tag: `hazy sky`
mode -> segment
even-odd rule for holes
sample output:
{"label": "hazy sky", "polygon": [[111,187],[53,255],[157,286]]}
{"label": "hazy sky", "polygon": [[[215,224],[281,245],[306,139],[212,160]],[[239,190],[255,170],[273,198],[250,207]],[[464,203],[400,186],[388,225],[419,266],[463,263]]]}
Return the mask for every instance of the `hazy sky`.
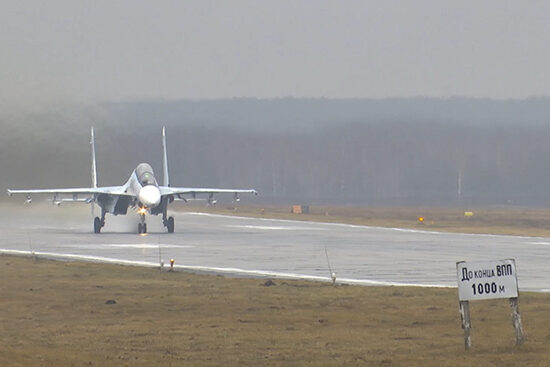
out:
{"label": "hazy sky", "polygon": [[203,1],[92,1],[56,0],[44,1],[0,1],[0,102],[3,106],[65,101],[92,102],[100,100],[127,100],[135,98],[207,98],[252,97],[265,98],[291,96],[328,98],[410,96],[463,96],[500,98],[522,98],[534,95],[550,95],[550,1],[443,1],[439,0],[393,1]]}

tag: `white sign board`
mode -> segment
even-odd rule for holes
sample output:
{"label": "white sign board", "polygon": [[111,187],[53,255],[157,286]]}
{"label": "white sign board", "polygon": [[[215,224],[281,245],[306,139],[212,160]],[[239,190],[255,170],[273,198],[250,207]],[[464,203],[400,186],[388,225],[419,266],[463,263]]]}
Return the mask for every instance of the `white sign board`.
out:
{"label": "white sign board", "polygon": [[459,300],[462,301],[518,297],[518,291],[515,261],[513,258],[504,260],[481,262],[457,262],[457,275],[459,295]]}

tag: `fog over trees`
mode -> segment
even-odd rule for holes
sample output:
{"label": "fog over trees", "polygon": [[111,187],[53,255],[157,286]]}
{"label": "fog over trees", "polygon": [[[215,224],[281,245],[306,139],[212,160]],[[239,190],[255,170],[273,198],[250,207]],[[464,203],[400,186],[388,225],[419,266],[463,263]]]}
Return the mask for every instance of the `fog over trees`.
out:
{"label": "fog over trees", "polygon": [[99,185],[119,185],[125,181],[133,168],[142,161],[150,162],[160,178],[162,173],[161,126],[167,126],[171,182],[173,186],[256,188],[262,194],[253,202],[266,203],[386,205],[550,205],[550,98],[504,101],[458,98],[446,99],[412,98],[407,99],[355,100],[304,99],[283,98],[271,100],[241,99],[201,101],[145,101],[62,107],[39,113],[1,115],[0,188],[34,188],[90,186],[90,161],[89,126],[95,126]]}

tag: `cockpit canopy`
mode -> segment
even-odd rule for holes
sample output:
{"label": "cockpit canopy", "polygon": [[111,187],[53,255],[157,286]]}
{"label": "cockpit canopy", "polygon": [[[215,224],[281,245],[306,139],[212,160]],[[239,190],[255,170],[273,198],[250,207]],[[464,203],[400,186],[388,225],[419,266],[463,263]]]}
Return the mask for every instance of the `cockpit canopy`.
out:
{"label": "cockpit canopy", "polygon": [[158,186],[157,182],[154,175],[152,167],[149,164],[145,163],[140,163],[135,170],[135,172],[139,182],[143,186],[151,185]]}

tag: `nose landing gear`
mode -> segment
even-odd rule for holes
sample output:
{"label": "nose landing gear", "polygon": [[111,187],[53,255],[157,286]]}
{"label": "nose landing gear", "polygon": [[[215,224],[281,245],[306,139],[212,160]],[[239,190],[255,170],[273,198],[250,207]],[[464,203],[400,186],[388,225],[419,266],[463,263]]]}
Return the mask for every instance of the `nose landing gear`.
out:
{"label": "nose landing gear", "polygon": [[143,234],[147,233],[147,227],[145,221],[145,214],[140,214],[140,223],[138,223],[138,232],[139,234]]}
{"label": "nose landing gear", "polygon": [[143,234],[147,233],[147,227],[145,223],[139,223],[138,226],[138,232],[139,234]]}

